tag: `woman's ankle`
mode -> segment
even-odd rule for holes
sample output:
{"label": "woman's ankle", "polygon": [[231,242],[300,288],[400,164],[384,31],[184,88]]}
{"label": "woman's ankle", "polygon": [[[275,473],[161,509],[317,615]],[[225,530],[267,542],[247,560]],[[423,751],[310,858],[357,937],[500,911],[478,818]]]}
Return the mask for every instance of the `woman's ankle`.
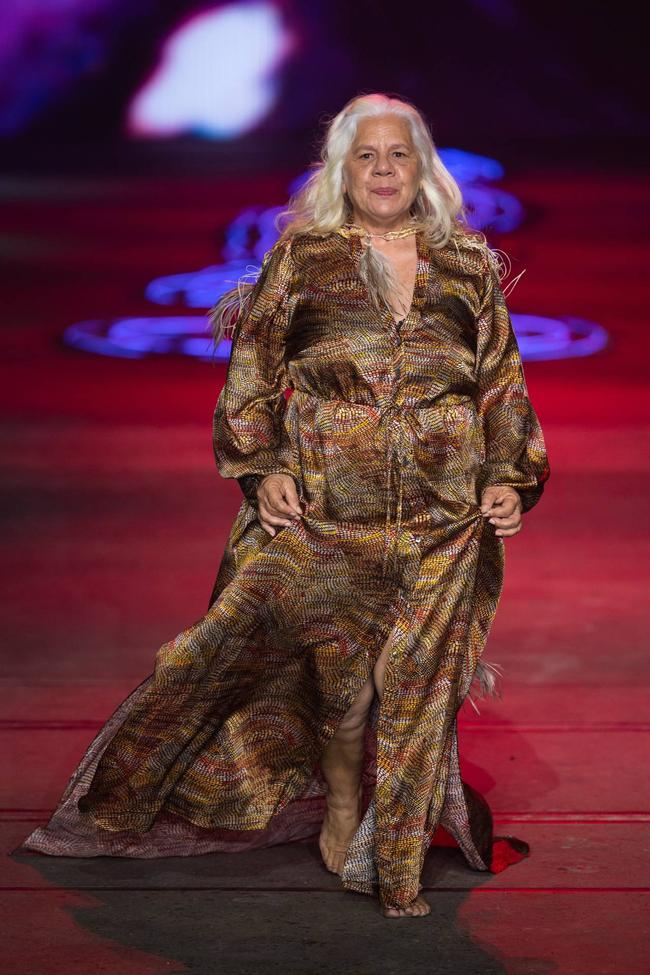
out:
{"label": "woman's ankle", "polygon": [[360,782],[356,788],[332,789],[328,787],[326,798],[328,808],[335,810],[345,810],[353,808],[356,810],[362,798],[362,787]]}

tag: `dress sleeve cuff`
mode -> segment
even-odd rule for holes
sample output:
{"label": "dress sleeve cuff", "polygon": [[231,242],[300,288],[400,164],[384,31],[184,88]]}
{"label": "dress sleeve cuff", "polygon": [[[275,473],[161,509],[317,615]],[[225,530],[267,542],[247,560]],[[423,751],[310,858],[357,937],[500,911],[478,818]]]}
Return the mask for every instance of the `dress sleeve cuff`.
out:
{"label": "dress sleeve cuff", "polygon": [[257,505],[257,488],[262,478],[262,475],[256,474],[250,474],[236,478],[245,498],[253,504]]}

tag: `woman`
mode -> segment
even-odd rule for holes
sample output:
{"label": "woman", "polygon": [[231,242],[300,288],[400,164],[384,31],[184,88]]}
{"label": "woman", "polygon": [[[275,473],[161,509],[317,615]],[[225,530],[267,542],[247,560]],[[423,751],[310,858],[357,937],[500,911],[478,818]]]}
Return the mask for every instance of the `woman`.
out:
{"label": "woman", "polygon": [[[460,191],[441,161],[419,111],[401,100],[373,94],[354,99],[331,121],[321,163],[286,211],[283,235],[265,257],[259,279],[244,295],[229,295],[213,310],[216,338],[231,329],[233,342],[226,383],[214,412],[214,446],[220,474],[238,480],[244,496],[222,558],[207,614],[157,651],[154,672],[126,699],[91,744],[48,826],[35,831],[23,845],[54,855],[147,857],[242,849],[311,836],[320,828],[320,848],[326,868],[341,875],[345,889],[377,894],[385,917],[423,916],[431,910],[419,890],[424,857],[439,825],[454,837],[471,868],[494,869],[490,807],[459,775],[456,716],[474,678],[493,693],[493,677],[479,661],[502,589],[503,541],[521,531],[522,515],[540,499],[549,471],[542,433],[528,394],[493,252],[464,223]],[[529,849],[509,836],[511,860]]]}

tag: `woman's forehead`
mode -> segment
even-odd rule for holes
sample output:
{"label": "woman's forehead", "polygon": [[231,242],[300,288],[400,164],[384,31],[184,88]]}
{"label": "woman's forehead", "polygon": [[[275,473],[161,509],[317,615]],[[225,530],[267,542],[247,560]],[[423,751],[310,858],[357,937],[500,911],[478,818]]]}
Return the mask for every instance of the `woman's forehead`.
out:
{"label": "woman's forehead", "polygon": [[358,123],[354,140],[354,145],[365,144],[371,144],[375,141],[382,142],[389,140],[410,146],[412,142],[410,127],[407,120],[394,114],[389,114],[378,116],[361,118]]}

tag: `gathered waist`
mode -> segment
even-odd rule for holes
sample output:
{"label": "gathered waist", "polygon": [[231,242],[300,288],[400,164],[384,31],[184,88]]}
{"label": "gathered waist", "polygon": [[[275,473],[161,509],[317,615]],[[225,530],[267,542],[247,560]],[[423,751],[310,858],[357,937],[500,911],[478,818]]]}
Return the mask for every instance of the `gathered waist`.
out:
{"label": "gathered waist", "polygon": [[[384,456],[386,504],[385,511],[385,540],[383,568],[385,574],[392,541],[394,546],[394,561],[398,552],[398,538],[402,521],[403,499],[403,483],[407,470],[415,465],[414,444],[437,430],[444,437],[447,432],[458,428],[459,418],[454,415],[454,406],[460,409],[460,422],[466,424],[468,406],[473,416],[471,423],[478,421],[475,401],[468,392],[445,392],[431,402],[401,403],[390,396],[373,404],[336,397],[327,397],[295,387],[289,403],[297,396],[299,400],[313,401],[319,413],[323,412],[319,425],[321,432],[328,431],[334,440],[342,435],[354,434],[353,440],[349,441],[351,448],[360,439],[370,438]],[[393,495],[395,485],[395,513],[394,534],[390,530]]]}
{"label": "gathered waist", "polygon": [[444,392],[436,399],[432,401],[421,401],[414,403],[400,403],[393,398],[388,397],[383,401],[371,402],[356,401],[340,397],[328,397],[297,387],[293,387],[292,397],[297,394],[301,397],[344,408],[367,410],[378,415],[399,410],[414,411],[439,410],[458,403],[469,402],[473,403],[474,399],[469,392]]}

